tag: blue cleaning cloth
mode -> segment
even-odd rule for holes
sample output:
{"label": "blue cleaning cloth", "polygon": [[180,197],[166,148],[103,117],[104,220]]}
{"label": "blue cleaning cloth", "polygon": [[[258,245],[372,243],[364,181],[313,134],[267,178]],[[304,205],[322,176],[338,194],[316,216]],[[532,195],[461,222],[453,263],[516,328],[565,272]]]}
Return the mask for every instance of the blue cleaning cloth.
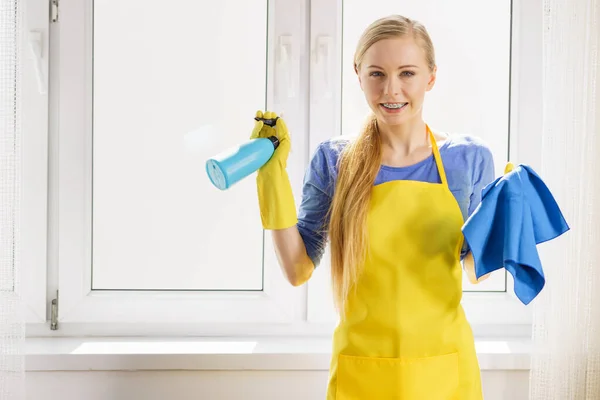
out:
{"label": "blue cleaning cloth", "polygon": [[481,202],[463,226],[462,231],[474,258],[475,272],[477,278],[503,267],[514,277],[514,292],[522,303],[529,304],[541,291],[545,284],[545,278],[536,245],[555,238],[567,232],[569,228],[553,196],[543,181],[529,166],[521,164],[483,188]]}

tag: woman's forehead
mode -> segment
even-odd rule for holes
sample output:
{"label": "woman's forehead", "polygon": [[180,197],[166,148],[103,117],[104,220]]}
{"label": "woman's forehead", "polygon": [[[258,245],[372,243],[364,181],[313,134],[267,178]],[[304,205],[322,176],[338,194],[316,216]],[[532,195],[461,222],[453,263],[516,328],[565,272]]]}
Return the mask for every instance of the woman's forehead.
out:
{"label": "woman's forehead", "polygon": [[404,65],[414,65],[421,66],[426,65],[426,59],[424,50],[418,45],[412,37],[384,39],[373,44],[366,52],[362,63],[364,67],[369,67],[373,65],[383,68],[397,68]]}

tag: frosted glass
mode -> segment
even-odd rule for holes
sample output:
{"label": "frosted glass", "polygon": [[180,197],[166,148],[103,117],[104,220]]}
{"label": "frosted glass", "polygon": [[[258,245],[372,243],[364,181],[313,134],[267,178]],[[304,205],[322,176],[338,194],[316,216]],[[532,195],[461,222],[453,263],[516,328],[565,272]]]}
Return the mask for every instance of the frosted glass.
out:
{"label": "frosted glass", "polygon": [[226,290],[262,290],[263,235],[257,203],[254,177],[250,177],[227,191],[221,192],[210,184],[205,171],[206,158],[248,139],[251,133],[254,111],[265,107],[266,80],[267,0],[224,0],[212,3],[175,0],[168,3],[154,0],[96,0],[94,4],[93,91],[93,289]]}

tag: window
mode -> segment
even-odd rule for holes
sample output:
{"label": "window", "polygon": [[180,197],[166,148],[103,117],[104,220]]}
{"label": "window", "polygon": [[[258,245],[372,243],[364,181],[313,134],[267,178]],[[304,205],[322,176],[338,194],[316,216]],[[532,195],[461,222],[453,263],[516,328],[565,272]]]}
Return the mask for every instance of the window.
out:
{"label": "window", "polygon": [[[275,12],[274,5],[263,0],[246,2],[228,1],[206,7],[204,3],[182,2],[178,7],[149,6],[147,2],[88,1],[61,7],[58,83],[60,92],[59,177],[59,278],[61,321],[79,323],[176,322],[194,324],[260,322],[280,323],[294,320],[294,304],[301,301],[301,293],[283,284],[272,249],[262,249],[268,245],[260,225],[254,184],[250,178],[223,194],[210,186],[203,165],[208,156],[249,138],[255,109],[278,108],[273,103],[275,54],[269,51],[280,37],[270,17]],[[291,163],[302,165],[303,159],[297,154]]]}
{"label": "window", "polygon": [[[307,286],[292,288],[281,275],[269,234],[261,230],[253,176],[222,193],[210,185],[203,166],[207,157],[249,138],[254,110],[267,109],[283,112],[292,135],[293,149],[287,165],[298,205],[306,166],[318,143],[332,136],[347,133],[358,127],[367,110],[351,66],[356,39],[369,22],[385,14],[402,13],[425,22],[433,38],[440,67],[438,81],[427,102],[426,117],[432,125],[449,131],[475,133],[487,141],[495,152],[497,174],[501,173],[521,127],[535,125],[536,113],[521,113],[516,101],[540,99],[538,89],[525,92],[515,76],[532,77],[537,66],[525,49],[516,15],[530,23],[524,9],[507,0],[484,6],[473,0],[463,0],[450,4],[437,0],[406,4],[399,9],[396,1],[378,0],[376,6],[357,1],[308,0],[228,0],[206,6],[203,2],[183,1],[168,4],[143,1],[90,0],[62,4],[51,51],[50,120],[50,182],[36,185],[50,192],[49,238],[50,267],[47,288],[59,288],[60,330],[111,333],[216,333],[281,332],[328,333],[335,321],[329,287],[326,257]],[[497,271],[491,279],[478,286],[465,285],[465,307],[474,324],[528,324],[528,311],[511,296],[511,281],[504,271]]]}
{"label": "window", "polygon": [[[518,22],[537,23],[534,12],[518,2],[502,1],[490,5],[471,0],[449,3],[433,0],[405,3],[399,11],[397,1],[377,0],[372,2],[349,2],[321,1],[312,6],[313,82],[311,93],[311,149],[330,136],[332,131],[338,134],[351,134],[362,122],[369,111],[352,68],[354,50],[360,34],[371,21],[388,14],[401,13],[419,20],[425,24],[434,42],[438,67],[438,77],[435,88],[428,94],[424,115],[430,124],[450,132],[475,134],[485,140],[493,151],[497,176],[502,173],[508,159],[515,162],[518,134],[523,126],[534,127],[541,117],[539,110],[532,108],[528,114],[519,111],[516,102],[520,96],[539,103],[541,98],[539,89],[516,79],[520,70],[533,78],[531,82],[538,82],[541,65],[535,54],[524,52],[525,45],[531,46],[530,38],[520,31]],[[529,310],[517,303],[512,294],[512,277],[503,270],[498,270],[488,280],[476,285],[470,284],[464,275],[464,308],[477,332],[486,333],[485,325],[529,324]],[[308,320],[321,323],[333,323],[336,318],[331,299],[329,274],[325,262],[308,282]],[[319,15],[337,15],[336,24],[324,22]],[[519,140],[523,147],[520,154],[530,155],[530,144]],[[540,39],[532,45],[540,47]]]}

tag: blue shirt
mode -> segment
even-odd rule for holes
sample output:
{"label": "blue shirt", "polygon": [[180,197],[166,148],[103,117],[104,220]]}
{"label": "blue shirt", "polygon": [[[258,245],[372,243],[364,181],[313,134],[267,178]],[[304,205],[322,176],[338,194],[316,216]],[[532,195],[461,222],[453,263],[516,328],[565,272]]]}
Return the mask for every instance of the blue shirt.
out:
{"label": "blue shirt", "polygon": [[[316,267],[320,263],[327,241],[328,222],[327,217],[333,196],[337,177],[337,163],[341,152],[352,139],[343,135],[321,142],[313,155],[304,177],[301,203],[299,209],[297,227],[305,245],[308,255]],[[449,187],[459,205],[465,222],[481,201],[482,189],[494,180],[495,176],[493,157],[492,153],[485,143],[476,137],[465,135],[450,135],[439,148]],[[404,167],[393,167],[382,165],[374,183],[376,185],[394,180],[411,180],[435,183],[441,182],[433,154],[416,164]],[[461,252],[461,258],[467,254],[468,250],[466,243]]]}

